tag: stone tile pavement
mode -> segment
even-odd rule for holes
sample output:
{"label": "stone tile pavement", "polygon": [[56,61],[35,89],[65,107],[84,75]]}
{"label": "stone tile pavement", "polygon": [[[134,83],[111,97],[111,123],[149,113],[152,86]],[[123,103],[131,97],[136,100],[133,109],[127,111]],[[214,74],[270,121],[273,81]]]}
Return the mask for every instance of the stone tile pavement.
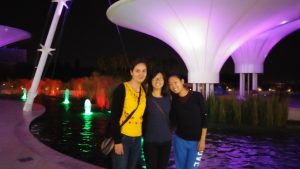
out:
{"label": "stone tile pavement", "polygon": [[3,169],[101,169],[100,167],[81,161],[65,155],[54,150],[38,141],[29,131],[29,126],[32,120],[33,120],[44,112],[46,110],[42,105],[34,104],[32,113],[25,113],[22,111],[23,103],[19,101],[12,100],[8,100],[0,99],[0,168]]}

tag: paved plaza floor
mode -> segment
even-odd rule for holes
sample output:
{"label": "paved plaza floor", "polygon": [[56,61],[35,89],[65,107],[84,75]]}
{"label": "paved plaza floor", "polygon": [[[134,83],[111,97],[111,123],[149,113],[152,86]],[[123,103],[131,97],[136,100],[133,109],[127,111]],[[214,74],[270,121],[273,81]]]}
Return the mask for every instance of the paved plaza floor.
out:
{"label": "paved plaza floor", "polygon": [[81,161],[65,155],[54,150],[48,147],[40,142],[30,133],[29,126],[32,120],[34,120],[38,116],[42,114],[45,110],[45,109],[42,105],[34,104],[32,113],[24,113],[22,110],[24,104],[20,101],[0,99],[0,166],[1,169],[101,169],[100,167]]}

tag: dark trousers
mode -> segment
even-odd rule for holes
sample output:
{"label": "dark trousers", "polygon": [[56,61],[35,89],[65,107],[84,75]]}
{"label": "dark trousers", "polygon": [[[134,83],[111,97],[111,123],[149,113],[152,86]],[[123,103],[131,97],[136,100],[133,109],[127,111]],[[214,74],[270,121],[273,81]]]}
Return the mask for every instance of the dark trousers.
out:
{"label": "dark trousers", "polygon": [[122,138],[122,142],[124,151],[124,155],[117,155],[114,153],[113,152],[112,159],[112,168],[115,169],[135,169],[137,161],[140,155],[141,139],[141,137],[131,137],[123,135]]}
{"label": "dark trousers", "polygon": [[153,142],[146,142],[145,140],[144,145],[144,152],[146,163],[147,169],[167,169],[169,159],[170,155],[171,147],[171,141],[159,143]]}

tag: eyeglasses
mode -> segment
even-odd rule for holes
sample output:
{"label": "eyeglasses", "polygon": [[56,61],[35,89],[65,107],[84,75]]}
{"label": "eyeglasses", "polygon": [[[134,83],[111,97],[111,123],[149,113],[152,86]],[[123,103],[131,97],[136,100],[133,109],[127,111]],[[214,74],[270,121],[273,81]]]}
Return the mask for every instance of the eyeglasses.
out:
{"label": "eyeglasses", "polygon": [[161,78],[155,78],[152,80],[157,81],[163,81],[165,79]]}

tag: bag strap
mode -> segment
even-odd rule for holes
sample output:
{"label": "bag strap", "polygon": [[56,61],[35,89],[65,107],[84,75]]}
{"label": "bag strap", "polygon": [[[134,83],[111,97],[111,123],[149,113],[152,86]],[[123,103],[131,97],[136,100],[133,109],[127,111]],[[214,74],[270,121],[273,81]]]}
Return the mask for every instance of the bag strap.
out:
{"label": "bag strap", "polygon": [[167,118],[166,115],[165,111],[164,111],[158,103],[152,99],[151,100],[159,110],[159,112],[162,112],[160,113],[164,116],[163,117]]}
{"label": "bag strap", "polygon": [[142,87],[140,87],[140,89],[139,94],[137,107],[133,110],[130,114],[123,122],[120,126],[121,127],[130,119],[137,109],[139,105],[140,101]]}

